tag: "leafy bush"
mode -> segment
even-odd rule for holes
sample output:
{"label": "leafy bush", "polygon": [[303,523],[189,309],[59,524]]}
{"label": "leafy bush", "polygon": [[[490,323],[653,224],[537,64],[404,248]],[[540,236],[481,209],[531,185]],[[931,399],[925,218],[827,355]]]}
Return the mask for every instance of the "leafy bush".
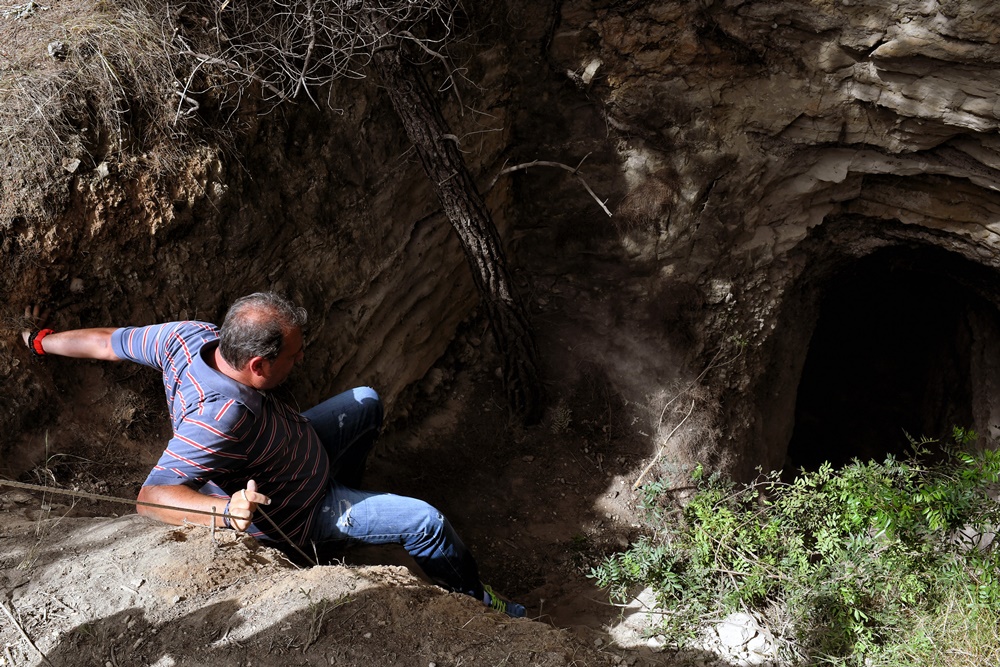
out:
{"label": "leafy bush", "polygon": [[1000,453],[990,450],[971,453],[965,450],[977,439],[974,432],[955,429],[955,443],[939,446],[932,457],[929,439],[914,443],[914,454],[901,461],[889,456],[883,463],[855,461],[838,471],[825,463],[817,472],[803,472],[787,483],[776,473],[763,474],[753,483],[739,486],[716,475],[706,476],[700,465],[693,474],[698,490],[680,512],[664,513],[662,504],[668,491],[660,482],[644,488],[644,505],[657,529],[625,551],[605,559],[590,575],[617,600],[625,601],[637,586],[653,586],[664,615],[660,631],[681,647],[697,635],[703,622],[748,609],[763,619],[775,636],[784,639],[789,664],[902,665],[998,664],[1000,641],[997,630],[1000,606],[1000,552],[987,539],[1000,521],[1000,512],[989,492],[1000,476]]}

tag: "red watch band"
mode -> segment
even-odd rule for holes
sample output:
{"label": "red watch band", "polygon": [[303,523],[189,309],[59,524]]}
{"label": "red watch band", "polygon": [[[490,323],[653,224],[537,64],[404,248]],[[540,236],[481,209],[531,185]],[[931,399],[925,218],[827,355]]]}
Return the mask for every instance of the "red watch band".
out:
{"label": "red watch band", "polygon": [[38,356],[44,356],[45,352],[42,346],[42,340],[48,335],[55,332],[51,329],[42,329],[35,334],[31,339],[31,343],[32,351]]}

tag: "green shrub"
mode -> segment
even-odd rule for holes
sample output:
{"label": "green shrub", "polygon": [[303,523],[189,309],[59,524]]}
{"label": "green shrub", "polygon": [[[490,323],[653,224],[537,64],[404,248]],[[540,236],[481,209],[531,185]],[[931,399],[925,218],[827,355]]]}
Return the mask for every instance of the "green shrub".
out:
{"label": "green shrub", "polygon": [[700,465],[694,472],[697,491],[680,512],[669,514],[661,510],[668,491],[661,482],[644,487],[644,505],[655,530],[623,552],[605,559],[590,575],[616,599],[624,602],[637,587],[652,586],[664,614],[659,631],[681,647],[696,635],[702,625],[734,611],[753,610],[785,644],[788,664],[894,665],[998,664],[1000,641],[997,630],[1000,606],[1000,551],[993,546],[975,545],[1000,522],[1000,512],[989,492],[1000,476],[1000,454],[992,450],[968,452],[976,433],[955,429],[955,444],[938,446],[932,457],[928,440],[914,443],[914,454],[902,461],[889,456],[883,463],[855,461],[837,471],[825,463],[817,472],[802,472],[790,482],[783,482],[778,473],[763,474],[753,483],[739,486],[716,475],[706,476]]}

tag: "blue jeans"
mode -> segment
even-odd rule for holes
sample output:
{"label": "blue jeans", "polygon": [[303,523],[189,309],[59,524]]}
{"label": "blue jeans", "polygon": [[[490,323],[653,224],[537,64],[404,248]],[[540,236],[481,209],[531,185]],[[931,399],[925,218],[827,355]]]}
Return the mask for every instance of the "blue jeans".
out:
{"label": "blue jeans", "polygon": [[303,413],[310,421],[327,451],[330,461],[331,480],[317,516],[313,537],[316,542],[360,542],[368,544],[400,543],[430,578],[449,590],[460,592],[482,599],[483,591],[474,559],[445,517],[436,509],[423,501],[398,495],[357,490],[369,454],[377,438],[383,417],[382,403],[373,388],[361,387],[345,392],[325,401]]}

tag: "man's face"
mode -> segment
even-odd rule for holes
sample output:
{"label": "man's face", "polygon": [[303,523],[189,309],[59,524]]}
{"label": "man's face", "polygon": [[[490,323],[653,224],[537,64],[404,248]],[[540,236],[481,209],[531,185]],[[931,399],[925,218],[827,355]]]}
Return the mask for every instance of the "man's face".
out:
{"label": "man's face", "polygon": [[271,389],[278,386],[284,382],[292,371],[294,366],[304,358],[304,341],[301,329],[296,328],[285,333],[281,350],[276,358],[270,361],[263,360],[263,381],[259,389]]}

